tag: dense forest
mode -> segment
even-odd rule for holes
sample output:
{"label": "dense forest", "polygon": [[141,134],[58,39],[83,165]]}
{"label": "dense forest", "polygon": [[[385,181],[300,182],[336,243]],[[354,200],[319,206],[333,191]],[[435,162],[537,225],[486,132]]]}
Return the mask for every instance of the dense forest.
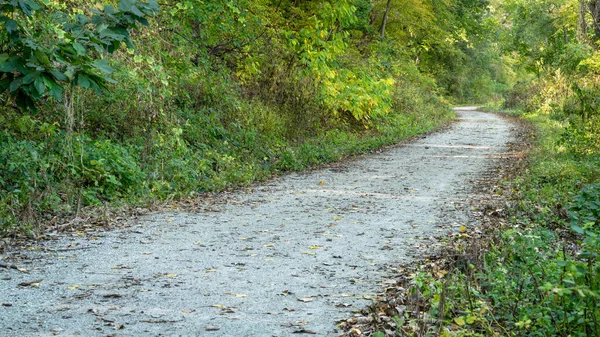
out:
{"label": "dense forest", "polygon": [[38,237],[43,229],[86,214],[95,214],[101,224],[109,210],[196,197],[203,193],[247,185],[285,171],[299,170],[371,150],[437,129],[453,120],[452,104],[478,104],[519,115],[536,127],[536,141],[525,173],[505,185],[516,197],[509,224],[494,234],[482,263],[456,270],[441,278],[424,273],[416,282],[424,298],[429,298],[430,317],[397,317],[398,335],[426,333],[468,336],[518,335],[529,336],[599,336],[600,326],[600,242],[597,238],[600,212],[600,1],[596,0],[188,0],[0,0],[0,231],[3,236],[26,235]]}
{"label": "dense forest", "polygon": [[2,1],[2,108],[0,216],[2,229],[28,224],[33,225],[77,214],[84,206],[177,199],[249,183],[281,171],[301,169],[366,150],[436,128],[452,118],[449,102],[482,102],[494,99],[514,81],[499,56],[498,44],[487,37],[497,30],[487,2],[479,1],[397,3],[382,1],[175,1],[159,4],[155,1],[116,1],[109,5],[96,1],[26,1]]}

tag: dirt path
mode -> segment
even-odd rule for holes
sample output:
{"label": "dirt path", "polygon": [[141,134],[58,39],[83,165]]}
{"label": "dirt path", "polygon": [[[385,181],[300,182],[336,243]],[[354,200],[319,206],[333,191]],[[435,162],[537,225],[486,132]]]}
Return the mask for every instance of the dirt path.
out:
{"label": "dirt path", "polygon": [[351,316],[351,311],[364,307],[382,286],[395,263],[411,261],[435,249],[437,236],[470,224],[464,204],[474,180],[493,165],[496,158],[503,156],[512,125],[496,116],[468,109],[457,111],[460,120],[445,131],[427,136],[410,144],[393,148],[324,170],[290,175],[247,192],[224,196],[221,201],[196,213],[155,214],[144,217],[132,228],[103,234],[98,240],[77,238],[63,239],[46,248],[55,250],[23,252],[29,263],[18,266],[31,270],[27,274],[11,269],[0,269],[0,336],[288,336],[294,334],[339,335],[334,321]]}

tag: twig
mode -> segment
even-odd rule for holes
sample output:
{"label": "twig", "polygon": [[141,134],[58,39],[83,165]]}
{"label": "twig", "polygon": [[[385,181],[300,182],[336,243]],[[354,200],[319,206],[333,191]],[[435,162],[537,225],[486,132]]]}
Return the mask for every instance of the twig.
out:
{"label": "twig", "polygon": [[94,247],[90,246],[84,246],[86,247],[82,247],[64,248],[55,249],[47,248],[40,248],[40,250],[47,252],[63,252],[72,251],[90,249]]}
{"label": "twig", "polygon": [[8,264],[0,263],[0,268],[11,269],[12,269],[25,273],[27,273],[27,270],[23,269],[20,268],[15,265],[11,264]]}

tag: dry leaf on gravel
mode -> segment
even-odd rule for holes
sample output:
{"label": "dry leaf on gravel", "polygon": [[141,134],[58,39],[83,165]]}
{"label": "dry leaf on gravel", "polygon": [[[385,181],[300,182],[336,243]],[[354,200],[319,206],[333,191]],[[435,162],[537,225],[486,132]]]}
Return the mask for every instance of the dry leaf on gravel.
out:
{"label": "dry leaf on gravel", "polygon": [[303,302],[312,302],[313,300],[313,298],[307,297],[305,298],[297,298],[298,301]]}

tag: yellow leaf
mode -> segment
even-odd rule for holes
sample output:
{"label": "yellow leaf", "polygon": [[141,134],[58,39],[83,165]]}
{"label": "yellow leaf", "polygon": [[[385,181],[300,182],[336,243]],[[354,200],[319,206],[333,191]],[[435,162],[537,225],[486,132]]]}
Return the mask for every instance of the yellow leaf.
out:
{"label": "yellow leaf", "polygon": [[219,309],[222,309],[226,306],[219,304],[215,304],[211,306],[217,308]]}
{"label": "yellow leaf", "polygon": [[460,326],[464,326],[466,324],[464,318],[462,317],[456,317],[454,320],[455,323]]}
{"label": "yellow leaf", "polygon": [[463,224],[460,228],[460,231],[465,232],[466,230],[466,228]]}
{"label": "yellow leaf", "polygon": [[467,321],[466,319],[467,324],[472,324],[477,320],[475,316],[473,316],[469,315],[468,317],[467,315]]}
{"label": "yellow leaf", "polygon": [[317,245],[314,245],[309,248],[315,250],[321,248]]}
{"label": "yellow leaf", "polygon": [[319,182],[320,185],[325,185],[325,182],[321,180]]}
{"label": "yellow leaf", "polygon": [[213,273],[218,271],[215,269],[208,269],[204,271],[207,273]]}
{"label": "yellow leaf", "polygon": [[80,286],[76,285],[74,286],[70,286],[66,287],[70,290],[73,290],[80,289]]}
{"label": "yellow leaf", "polygon": [[170,278],[174,278],[178,276],[177,274],[173,273],[169,273],[165,275]]}
{"label": "yellow leaf", "polygon": [[248,296],[245,294],[236,294],[235,297],[238,298],[245,298]]}

